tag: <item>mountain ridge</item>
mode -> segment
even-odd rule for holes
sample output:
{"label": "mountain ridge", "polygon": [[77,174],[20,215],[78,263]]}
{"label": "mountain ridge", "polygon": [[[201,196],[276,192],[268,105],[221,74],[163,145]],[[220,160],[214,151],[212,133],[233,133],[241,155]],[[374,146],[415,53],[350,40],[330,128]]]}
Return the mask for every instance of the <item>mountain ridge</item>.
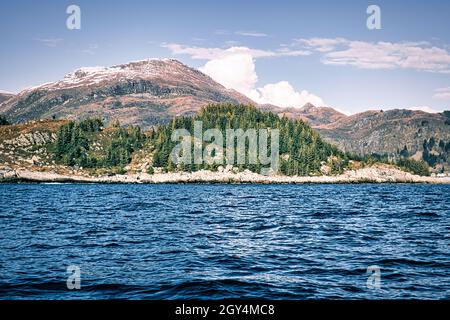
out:
{"label": "mountain ridge", "polygon": [[370,110],[348,116],[330,107],[316,107],[309,103],[300,108],[284,108],[268,104],[258,104],[239,92],[224,87],[205,74],[174,59],[147,59],[106,67],[86,67],[76,69],[60,80],[28,88],[15,95],[6,95],[0,103],[0,115],[5,116],[10,122],[15,123],[44,118],[78,120],[94,116],[100,117],[106,121],[117,120],[124,125],[139,125],[145,129],[168,122],[173,117],[194,115],[202,108],[210,104],[223,103],[254,105],[264,111],[270,111],[289,118],[304,120],[323,135],[325,140],[336,145],[343,150],[362,155],[375,153],[396,156],[406,147],[410,155],[420,159],[424,140],[435,139],[442,139],[445,145],[450,139],[450,120],[441,113],[433,114],[416,110],[398,109],[383,111]]}
{"label": "mountain ridge", "polygon": [[148,59],[110,67],[80,68],[68,74],[61,80],[25,89],[9,100],[0,105],[0,113],[6,116],[14,123],[40,118],[60,118],[77,119],[89,116],[97,116],[120,120],[124,125],[137,124],[146,127],[166,121],[175,116],[183,114],[192,114],[208,104],[213,103],[227,102],[239,104],[255,104],[252,100],[234,90],[227,89],[213,80],[209,76],[174,59]]}

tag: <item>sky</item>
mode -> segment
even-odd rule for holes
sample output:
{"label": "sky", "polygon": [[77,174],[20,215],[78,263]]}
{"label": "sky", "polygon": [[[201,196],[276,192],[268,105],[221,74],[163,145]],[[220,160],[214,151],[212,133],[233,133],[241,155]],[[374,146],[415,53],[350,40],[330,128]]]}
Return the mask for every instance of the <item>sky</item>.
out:
{"label": "sky", "polygon": [[[349,114],[372,109],[408,108],[437,112],[450,109],[450,1],[435,0],[421,1],[385,0],[301,1],[230,0],[224,1],[146,1],[134,0],[122,1],[86,0],[18,0],[0,2],[0,91],[19,92],[25,88],[62,79],[65,75],[80,67],[109,66],[150,58],[175,58],[204,72],[223,85],[243,93],[259,103],[270,103],[281,106],[300,107],[309,102],[319,106],[330,106]],[[79,30],[68,30],[66,22],[70,15],[66,11],[69,5],[78,5],[81,13]],[[374,12],[366,13],[369,5],[376,5],[380,10],[380,29],[368,29],[367,22]]]}

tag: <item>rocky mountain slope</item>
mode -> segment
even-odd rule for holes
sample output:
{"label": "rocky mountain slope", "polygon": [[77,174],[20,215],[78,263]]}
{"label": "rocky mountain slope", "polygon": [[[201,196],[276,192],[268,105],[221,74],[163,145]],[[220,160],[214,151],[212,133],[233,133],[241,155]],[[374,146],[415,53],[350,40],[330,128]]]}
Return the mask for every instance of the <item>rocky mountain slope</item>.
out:
{"label": "rocky mountain slope", "polygon": [[[400,109],[384,111],[369,111],[347,116],[329,107],[318,107],[308,104],[301,108],[289,108],[281,109],[274,106],[264,106],[265,109],[296,119],[302,119],[307,122],[316,130],[320,132],[324,140],[335,145],[342,151],[354,153],[362,156],[371,154],[386,155],[392,158],[397,158],[401,156],[406,156],[418,160],[424,159],[433,167],[438,167],[448,170],[450,166],[449,148],[450,144],[450,112],[434,114],[421,111]],[[435,141],[435,145],[431,147],[430,156],[424,154],[424,140],[430,149],[430,140]]]}
{"label": "rocky mountain slope", "polygon": [[16,95],[0,94],[0,116],[5,116],[10,122],[17,123],[35,119],[81,119],[91,116],[99,116],[107,122],[116,118],[123,125],[138,125],[145,129],[152,126],[168,122],[172,117],[183,115],[193,115],[201,108],[211,103],[228,102],[235,104],[253,104],[265,111],[269,111],[292,118],[304,120],[321,133],[325,140],[334,144],[344,151],[365,155],[374,153],[396,155],[406,147],[409,155],[419,160],[422,156],[424,140],[435,139],[439,144],[442,140],[445,147],[450,141],[450,119],[443,114],[432,114],[419,111],[402,110],[370,111],[348,116],[328,107],[318,107],[308,104],[300,108],[282,108],[272,105],[258,105],[245,96],[233,90],[229,90],[198,70],[191,68],[176,60],[168,59],[150,59],[109,67],[81,68],[67,75],[60,81],[45,84],[25,90]]}
{"label": "rocky mountain slope", "polygon": [[14,97],[14,94],[2,91],[0,91],[0,104]]}
{"label": "rocky mountain slope", "polygon": [[439,142],[441,140],[445,142],[450,141],[450,120],[443,114],[433,114],[420,111],[402,110],[389,110],[387,111],[369,111],[342,118],[333,123],[314,126],[322,135],[327,140],[335,144],[343,151],[348,151],[364,155],[373,153],[382,154],[397,154],[406,147],[410,155],[413,156],[423,151],[423,142],[432,138]]}
{"label": "rocky mountain slope", "polygon": [[115,119],[126,125],[130,124],[139,125],[145,128],[159,123],[166,122],[174,116],[194,113],[207,104],[222,102],[254,104],[251,100],[236,91],[227,89],[196,69],[191,68],[176,60],[168,59],[151,59],[110,67],[81,68],[67,75],[63,80],[27,89],[0,105],[0,115],[4,115],[10,121],[15,123],[41,118],[74,119],[85,118],[89,116],[99,116],[106,120]]}
{"label": "rocky mountain slope", "polygon": [[339,112],[332,108],[328,107],[316,107],[308,102],[306,105],[301,108],[284,108],[280,110],[274,109],[276,113],[285,115],[290,118],[301,119],[307,122],[313,126],[317,126],[329,124],[334,123],[340,120],[347,118],[347,116]]}

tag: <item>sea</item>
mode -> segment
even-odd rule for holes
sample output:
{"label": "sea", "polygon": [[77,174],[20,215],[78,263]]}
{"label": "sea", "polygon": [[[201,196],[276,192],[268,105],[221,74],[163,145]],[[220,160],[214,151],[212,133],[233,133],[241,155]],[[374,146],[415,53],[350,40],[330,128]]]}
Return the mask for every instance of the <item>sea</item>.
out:
{"label": "sea", "polygon": [[147,185],[101,184],[0,184],[0,299],[148,299],[152,300],[197,299],[205,300],[226,299],[282,299],[295,300],[328,299],[450,299],[450,186],[413,184],[271,185],[243,184],[169,184]]}

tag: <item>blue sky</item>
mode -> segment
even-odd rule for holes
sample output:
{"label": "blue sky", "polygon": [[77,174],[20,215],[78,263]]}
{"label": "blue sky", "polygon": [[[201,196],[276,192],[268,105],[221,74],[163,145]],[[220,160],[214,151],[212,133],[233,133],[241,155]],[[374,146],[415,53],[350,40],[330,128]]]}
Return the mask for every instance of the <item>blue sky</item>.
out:
{"label": "blue sky", "polygon": [[[450,109],[450,1],[319,1],[178,1],[157,1],[43,0],[37,1],[1,1],[0,20],[1,40],[0,61],[0,90],[17,92],[27,87],[60,79],[76,68],[87,66],[107,66],[148,58],[175,58],[189,65],[200,69],[228,87],[241,91],[259,102],[267,102],[296,106],[306,101],[327,105],[349,112],[355,112],[371,109],[406,108],[430,108],[436,111]],[[66,29],[66,8],[73,3],[81,8],[81,30]],[[367,7],[373,3],[381,8],[381,30],[370,30],[366,27]]]}

